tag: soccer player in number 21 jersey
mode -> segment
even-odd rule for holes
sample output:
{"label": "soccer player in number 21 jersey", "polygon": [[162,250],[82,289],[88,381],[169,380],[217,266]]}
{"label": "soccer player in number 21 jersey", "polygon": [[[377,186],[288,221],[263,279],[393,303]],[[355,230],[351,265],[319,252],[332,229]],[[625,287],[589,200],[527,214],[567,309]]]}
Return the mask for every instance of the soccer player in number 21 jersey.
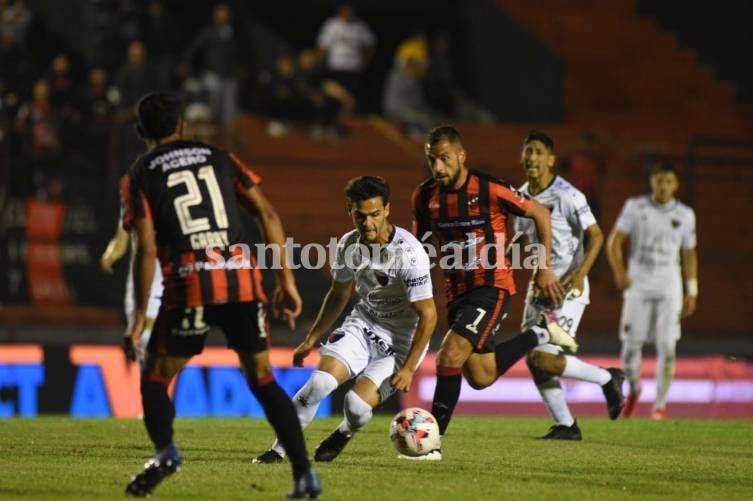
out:
{"label": "soccer player in number 21 jersey", "polygon": [[127,485],[126,494],[148,497],[162,479],[180,469],[182,458],[173,441],[174,406],[166,391],[170,383],[192,356],[201,353],[211,324],[221,328],[244,369],[249,386],[291,458],[294,482],[289,497],[317,497],[321,489],[319,478],[310,466],[301,429],[291,401],[274,379],[268,355],[269,329],[265,313],[266,299],[253,255],[230,255],[229,246],[245,242],[239,211],[239,199],[247,202],[257,217],[266,240],[278,247],[281,266],[277,273],[278,284],[273,301],[275,308],[284,312],[292,329],[301,309],[301,300],[282,251],[285,238],[281,222],[259,187],[260,179],[235,156],[205,144],[182,139],[182,114],[180,101],[171,94],[153,93],[142,97],[136,108],[138,134],[147,142],[148,151],[135,162],[121,182],[124,229],[135,234],[137,245],[134,267],[136,306],[126,339],[126,352],[133,360],[144,325],[148,299],[157,255],[161,266],[165,285],[163,299],[148,346],[140,383],[145,425],[157,453]]}

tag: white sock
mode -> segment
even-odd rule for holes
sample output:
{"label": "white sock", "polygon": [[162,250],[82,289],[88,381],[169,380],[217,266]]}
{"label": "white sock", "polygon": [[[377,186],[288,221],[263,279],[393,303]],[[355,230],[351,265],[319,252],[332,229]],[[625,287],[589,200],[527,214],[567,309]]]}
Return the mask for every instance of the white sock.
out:
{"label": "white sock", "polygon": [[623,343],[621,351],[621,356],[624,370],[630,386],[630,393],[634,394],[640,391],[640,371],[642,360],[642,344]]}
{"label": "white sock", "polygon": [[535,333],[538,339],[539,346],[545,344],[549,343],[551,339],[551,336],[548,330],[542,327],[538,326],[533,326],[529,329]]}
{"label": "white sock", "polygon": [[556,424],[570,427],[574,424],[575,420],[570,412],[564,397],[564,393],[559,382],[559,378],[553,377],[548,381],[537,386],[549,414]]}
{"label": "white sock", "polygon": [[339,427],[340,432],[347,436],[351,436],[355,432],[359,430],[369,422],[373,414],[373,408],[357,394],[353,390],[349,390],[345,396],[344,401],[344,418]]}
{"label": "white sock", "polygon": [[675,373],[675,352],[667,353],[657,344],[656,384],[656,399],[652,410],[665,408],[667,403],[669,390]]}
{"label": "white sock", "polygon": [[565,355],[566,364],[561,376],[588,382],[596,383],[600,385],[604,385],[611,379],[611,375],[607,370],[582,361],[575,356]]}
{"label": "white sock", "polygon": [[[329,373],[319,370],[315,370],[304,386],[292,398],[302,430],[306,428],[314,418],[320,402],[338,387],[337,379]],[[283,457],[285,457],[285,450],[276,438],[271,448]]]}

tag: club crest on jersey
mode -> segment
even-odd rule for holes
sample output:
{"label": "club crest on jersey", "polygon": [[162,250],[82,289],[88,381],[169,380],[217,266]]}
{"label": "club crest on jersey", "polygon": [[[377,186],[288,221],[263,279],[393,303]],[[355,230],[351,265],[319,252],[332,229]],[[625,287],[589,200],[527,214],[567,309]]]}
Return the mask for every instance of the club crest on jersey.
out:
{"label": "club crest on jersey", "polygon": [[471,208],[477,208],[478,206],[479,201],[479,197],[476,195],[469,197],[468,203],[468,207]]}
{"label": "club crest on jersey", "polygon": [[386,286],[387,285],[389,281],[389,277],[385,274],[379,271],[375,271],[374,273],[378,283],[382,286]]}
{"label": "club crest on jersey", "polygon": [[328,335],[327,343],[331,344],[335,343],[345,336],[343,335],[345,334],[333,334],[335,333]]}
{"label": "club crest on jersey", "polygon": [[671,223],[673,229],[677,229],[680,225],[681,223],[679,220],[673,219],[672,218]]}

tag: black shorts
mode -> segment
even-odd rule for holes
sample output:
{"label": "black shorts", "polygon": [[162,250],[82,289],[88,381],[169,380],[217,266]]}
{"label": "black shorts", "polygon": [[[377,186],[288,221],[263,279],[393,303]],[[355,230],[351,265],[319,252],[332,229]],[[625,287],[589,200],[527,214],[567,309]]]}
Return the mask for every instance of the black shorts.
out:
{"label": "black shorts", "polygon": [[269,349],[269,326],[264,303],[255,301],[201,306],[192,308],[168,310],[161,308],[155,322],[148,346],[149,353],[164,354],[181,357],[190,357],[202,352],[206,338],[211,326],[217,326],[223,331],[229,348],[242,352],[258,353]]}
{"label": "black shorts", "polygon": [[448,305],[448,319],[450,323],[450,329],[470,341],[476,353],[488,353],[494,351],[494,338],[498,331],[502,321],[507,314],[511,302],[509,293],[505,290],[492,287],[480,287],[463,294]]}

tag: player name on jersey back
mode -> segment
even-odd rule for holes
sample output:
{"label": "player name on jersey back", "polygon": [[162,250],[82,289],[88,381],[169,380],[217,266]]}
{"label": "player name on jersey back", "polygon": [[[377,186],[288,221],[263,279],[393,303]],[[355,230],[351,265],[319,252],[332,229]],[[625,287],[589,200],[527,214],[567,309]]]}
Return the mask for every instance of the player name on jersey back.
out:
{"label": "player name on jersey back", "polygon": [[[247,197],[247,192],[262,181],[234,155],[223,150],[199,142],[178,140],[159,145],[139,158],[124,177],[121,186],[124,228],[130,231],[138,218],[150,219],[153,225],[165,283],[165,304],[169,307],[191,307],[203,304],[218,304],[241,301],[266,300],[261,284],[261,275],[256,266],[255,255],[242,255],[241,249],[231,250],[235,244],[245,244],[247,239],[239,212],[238,197]],[[211,259],[221,255],[221,260]]]}

